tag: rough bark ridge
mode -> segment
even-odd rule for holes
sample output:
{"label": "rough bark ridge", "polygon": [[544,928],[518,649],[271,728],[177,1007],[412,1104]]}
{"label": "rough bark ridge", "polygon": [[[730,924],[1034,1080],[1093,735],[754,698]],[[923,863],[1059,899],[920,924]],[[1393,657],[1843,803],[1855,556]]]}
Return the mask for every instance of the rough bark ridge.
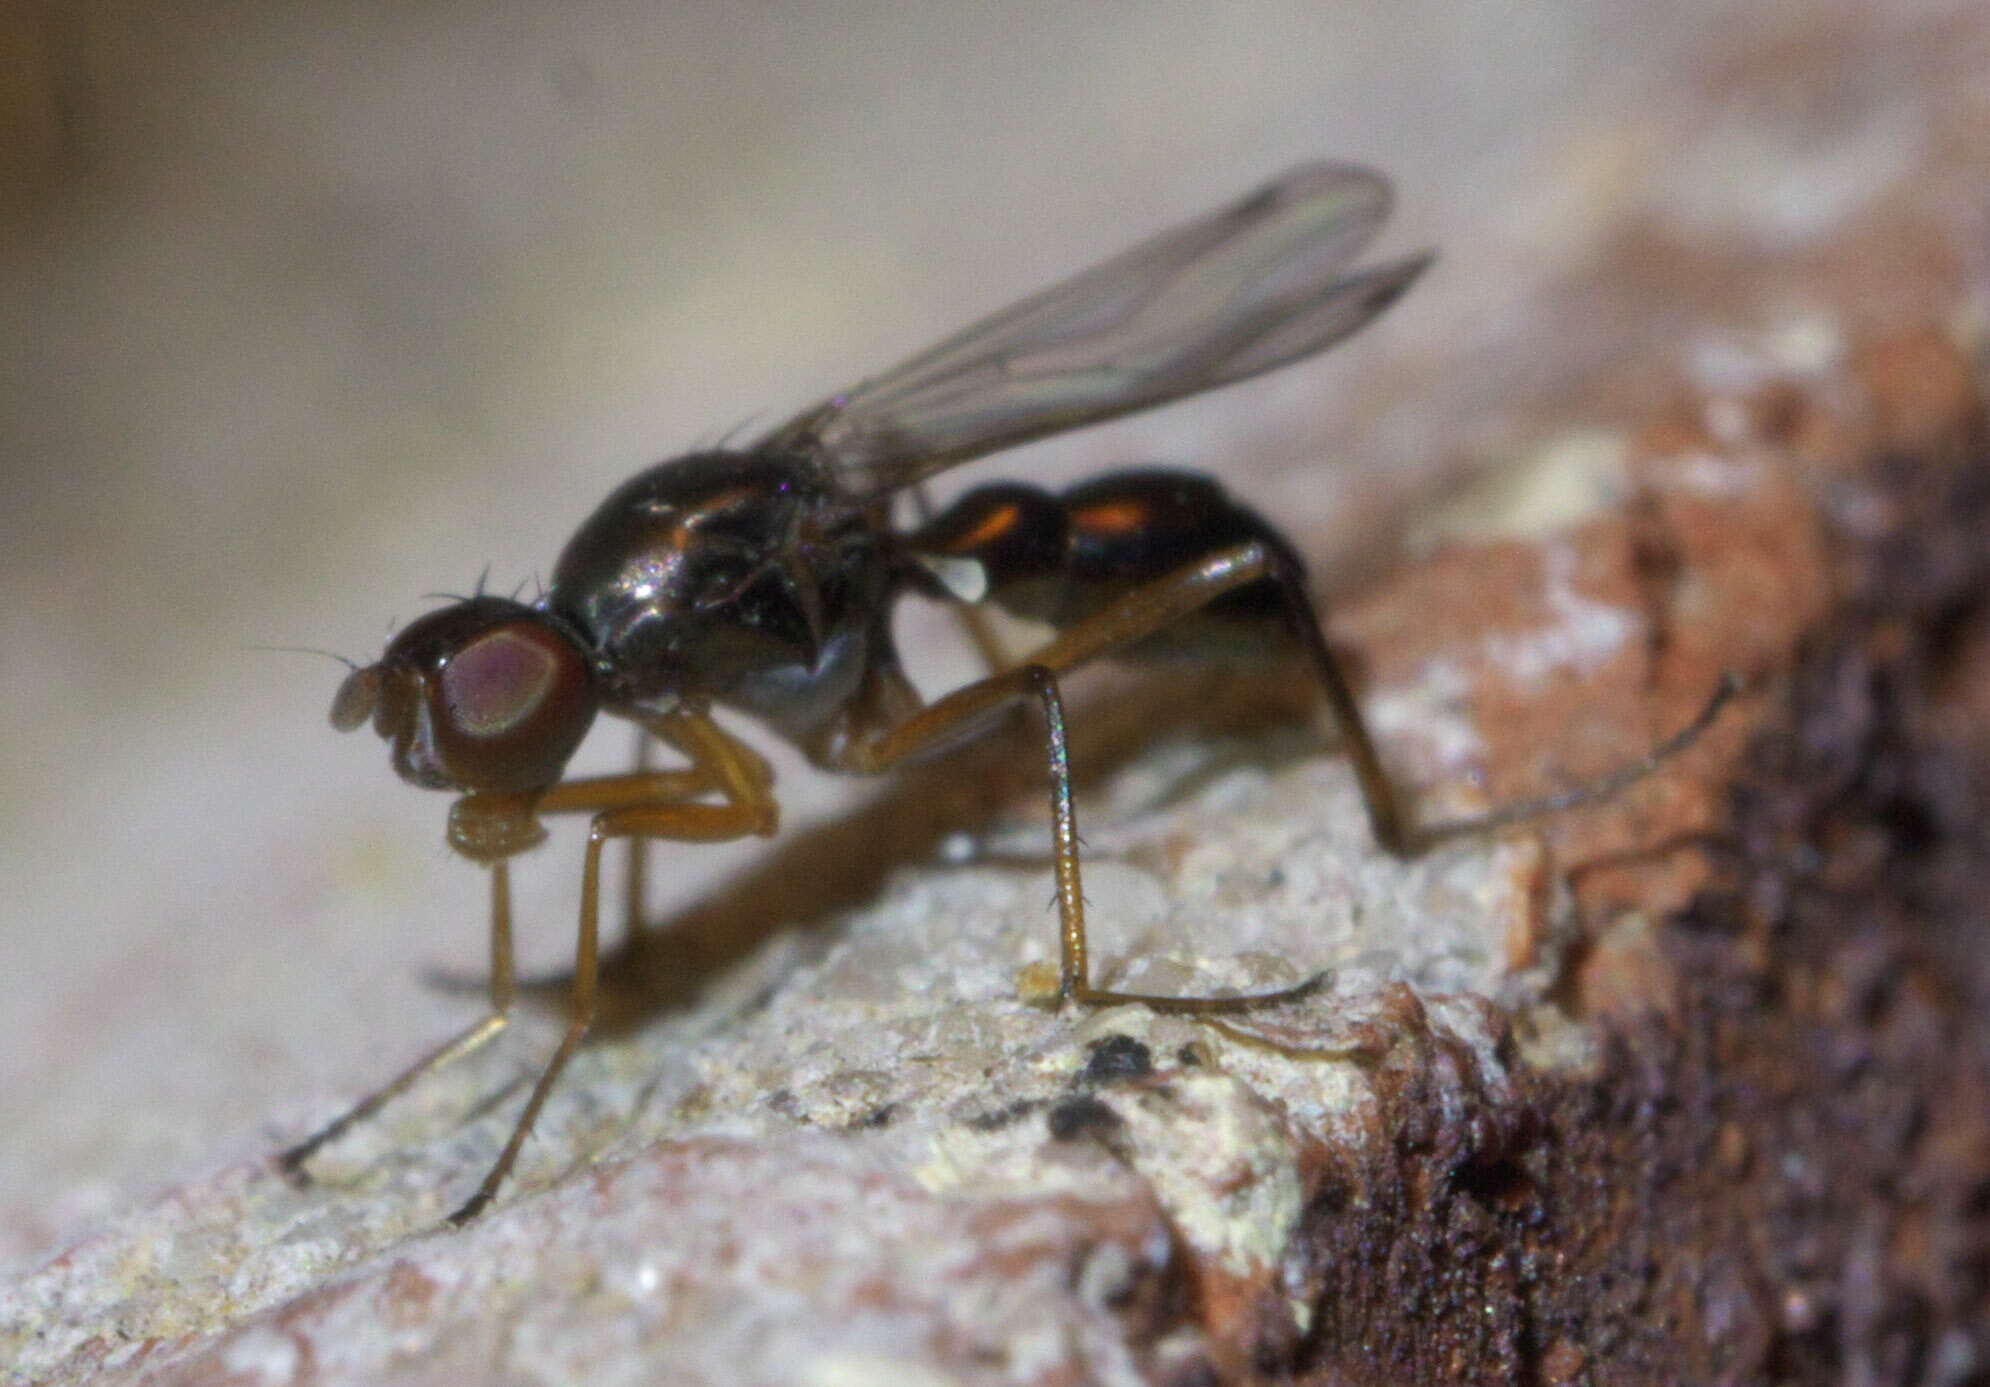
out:
{"label": "rough bark ridge", "polygon": [[1716,845],[1719,876],[1661,935],[1678,987],[1672,1014],[1610,1033],[1598,1075],[1574,1081],[1523,1070],[1511,1099],[1476,1086],[1469,1061],[1441,1043],[1407,1047],[1391,1061],[1379,1142],[1362,1146],[1360,1164],[1319,1173],[1305,1217],[1316,1321],[1295,1362],[1319,1381],[1983,1383],[1990,1377],[1990,965],[1983,946],[1990,885],[1990,779],[1982,714],[1990,704],[1990,448],[1976,416],[1933,456],[1887,456],[1873,467],[1887,518],[1876,535],[1837,538],[1844,600],[1798,661],[1780,722],[1756,738],[1732,797],[1732,825]]}

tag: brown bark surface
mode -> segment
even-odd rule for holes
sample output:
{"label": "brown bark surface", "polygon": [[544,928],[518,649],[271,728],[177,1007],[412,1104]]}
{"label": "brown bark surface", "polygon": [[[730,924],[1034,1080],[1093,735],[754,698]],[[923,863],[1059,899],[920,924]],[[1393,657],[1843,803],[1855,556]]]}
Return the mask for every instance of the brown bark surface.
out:
{"label": "brown bark surface", "polygon": [[[1354,1159],[1327,1159],[1309,1195],[1307,1233],[1321,1319],[1295,1358],[1321,1381],[1724,1382],[1972,1383],[1990,1360],[1990,956],[1983,947],[1990,876],[1985,644],[1990,590],[1990,462],[1979,403],[1960,390],[1917,419],[1921,436],[1876,449],[1857,479],[1884,520],[1854,533],[1825,528],[1834,602],[1805,635],[1735,770],[1719,828],[1682,852],[1704,853],[1711,869],[1690,903],[1622,947],[1600,940],[1581,974],[1585,1000],[1601,1004],[1602,1063],[1592,1076],[1532,1075],[1506,1092],[1488,1091],[1452,1046],[1409,1043],[1393,1062],[1377,1138]],[[1875,389],[1963,380],[1964,365],[1924,342],[1894,342],[1869,357]]]}
{"label": "brown bark surface", "polygon": [[[1696,746],[1611,802],[1395,862],[1370,843],[1351,776],[1289,674],[1103,675],[1074,689],[1072,720],[1099,981],[1158,992],[1277,987],[1332,971],[1305,1001],[1217,1026],[1135,1007],[1057,1015],[1027,995],[1053,954],[1039,748],[1025,728],[901,776],[886,797],[808,818],[720,870],[669,857],[673,906],[615,945],[601,1030],[556,1091],[503,1200],[462,1233],[436,1228],[490,1164],[553,1030],[536,1024],[404,1097],[289,1187],[269,1158],[470,1014],[476,1001],[404,981],[428,959],[475,960],[478,893],[444,896],[437,802],[418,836],[376,808],[403,787],[320,792],[357,752],[259,688],[211,651],[244,587],[292,622],[243,626],[241,644],[391,605],[370,586],[379,557],[437,542],[420,505],[548,512],[544,457],[471,458],[411,488],[408,457],[444,436],[424,374],[419,411],[371,417],[408,357],[373,358],[375,316],[432,349],[428,287],[485,265],[468,252],[405,265],[364,178],[317,224],[253,221],[282,157],[166,140],[159,178],[135,134],[183,107],[116,104],[138,67],[119,24],[21,23],[54,120],[18,175],[39,353],[20,396],[48,400],[11,453],[55,459],[2,524],[30,572],[1,571],[29,747],[9,852],[10,964],[0,1007],[8,1108],[0,1154],[0,1379],[25,1383],[1098,1383],[1985,1384],[1990,1366],[1990,444],[1984,410],[1990,250],[1990,20],[1980,4],[1707,4],[1686,21],[1637,5],[1553,48],[1575,72],[1623,72],[1550,113],[1502,106],[1496,152],[1454,132],[1423,150],[1392,92],[1536,77],[1539,47],[1481,56],[1467,23],[1506,36],[1519,9],[1395,6],[1366,40],[1383,51],[1424,15],[1437,78],[1400,63],[1362,90],[1400,185],[1452,210],[1403,220],[1445,252],[1428,281],[1340,360],[1153,434],[1295,532],[1390,764],[1430,817],[1556,790],[1643,755],[1734,671],[1747,690]],[[609,408],[608,359],[664,322],[567,292],[566,242],[488,271],[523,306],[436,376],[492,412],[471,453],[498,449],[512,369],[562,382],[586,359],[582,417]],[[318,377],[361,381],[333,427],[303,407],[279,431],[307,454],[305,504],[261,534],[151,517],[269,403],[263,356],[292,395]],[[959,69],[898,63],[898,16],[760,84],[796,125],[841,130],[843,81],[875,100],[877,51],[950,113]],[[688,90],[658,128],[702,130],[715,109],[673,40],[651,70],[601,40],[614,101]],[[233,20],[195,38],[258,79],[192,75],[255,110],[299,72]],[[208,342],[240,408],[210,410],[174,360],[117,391],[128,342]],[[321,272],[351,351],[220,350],[308,308]],[[1340,31],[1298,42],[1306,93],[1253,118],[1268,129],[1338,129],[1319,97]],[[798,289],[762,309],[781,339],[861,330],[874,298],[812,317]],[[1034,96],[1047,56],[1001,67],[1042,150],[1074,129]],[[159,470],[107,481],[41,439],[128,447]],[[570,863],[526,906],[558,953],[572,918]],[[1170,110],[1203,51],[1175,41],[1139,89]],[[249,172],[183,204],[161,189],[233,152]],[[265,294],[246,305],[187,291],[178,256]],[[66,434],[58,387],[103,390],[99,430]],[[736,23],[686,12],[670,21],[745,62]],[[1227,86],[1254,112],[1277,54],[1253,52]],[[987,190],[950,147],[937,176],[991,217]],[[843,248],[810,245],[799,282],[841,284]],[[491,221],[529,217],[506,165]],[[287,269],[263,283],[222,225]],[[561,97],[585,108],[594,77],[558,67]],[[648,374],[628,433],[657,437]],[[733,311],[765,286],[743,271],[723,293]],[[1070,92],[1113,89],[1072,56]]]}

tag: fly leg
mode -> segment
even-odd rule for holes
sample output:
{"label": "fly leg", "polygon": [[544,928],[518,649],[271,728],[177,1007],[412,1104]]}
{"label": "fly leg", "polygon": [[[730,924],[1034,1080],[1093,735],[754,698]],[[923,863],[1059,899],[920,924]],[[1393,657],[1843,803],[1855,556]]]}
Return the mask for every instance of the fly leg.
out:
{"label": "fly leg", "polygon": [[[647,890],[647,838],[631,836],[627,841],[623,898],[626,937],[633,938],[643,929]],[[651,740],[646,730],[638,727],[631,774],[641,775],[648,772]]]}
{"label": "fly leg", "polygon": [[[764,814],[778,816],[772,797],[772,771],[767,762],[748,746],[722,733],[712,738],[684,730],[683,724],[693,720],[715,728],[708,718],[678,713],[644,718],[637,733],[632,770],[626,775],[568,780],[553,788],[539,803],[539,813],[594,812],[614,804],[650,803],[695,798],[706,792],[724,791],[734,803],[756,803]],[[626,931],[632,937],[643,929],[646,894],[648,837],[628,837],[623,897]],[[649,759],[653,737],[689,755],[692,766],[652,772]]]}
{"label": "fly leg", "polygon": [[1205,1014],[1231,1012],[1294,998],[1319,986],[1319,978],[1273,993],[1236,997],[1157,997],[1098,989],[1090,983],[1075,815],[1072,804],[1067,735],[1056,675],[1153,635],[1229,593],[1261,581],[1276,585],[1286,626],[1305,649],[1323,691],[1344,730],[1374,837],[1392,855],[1410,857],[1442,838],[1480,832],[1611,794],[1651,771],[1703,732],[1735,690],[1732,680],[1723,681],[1694,722],[1639,761],[1571,791],[1425,827],[1414,824],[1385,771],[1349,684],[1324,638],[1297,566],[1260,540],[1223,547],[1117,598],[1043,646],[1022,667],[970,684],[892,725],[850,738],[828,762],[835,768],[875,774],[983,726],[1002,706],[1034,698],[1045,717],[1061,942],[1060,999],[1087,1004],[1138,1002],[1162,1010]]}
{"label": "fly leg", "polygon": [[598,971],[599,867],[604,845],[617,838],[642,837],[688,842],[722,842],[759,832],[761,820],[752,806],[709,804],[678,804],[618,809],[599,813],[591,824],[586,855],[568,1028],[539,1078],[504,1147],[476,1193],[448,1218],[451,1225],[462,1226],[484,1212],[510,1173],[554,1085],[587,1034],[594,1017]]}
{"label": "fly leg", "polygon": [[516,988],[507,859],[499,859],[491,864],[490,936],[491,940],[490,1011],[310,1137],[279,1154],[278,1167],[294,1183],[307,1186],[311,1180],[305,1164],[318,1150],[369,1118],[391,1100],[408,1090],[420,1079],[478,1051],[507,1027]]}
{"label": "fly leg", "polygon": [[[554,1085],[591,1028],[595,1013],[599,965],[600,865],[605,844],[616,839],[663,839],[686,842],[722,842],[753,835],[772,835],[778,824],[778,812],[771,793],[772,775],[765,761],[701,713],[682,711],[645,720],[650,731],[692,757],[693,765],[685,771],[569,782],[547,793],[548,808],[562,812],[597,806],[585,851],[579,923],[567,1030],[538,1080],[506,1144],[476,1193],[447,1220],[456,1227],[473,1220],[489,1205],[513,1167]],[[646,793],[675,773],[702,790],[716,786],[729,801],[721,804],[654,802]]]}
{"label": "fly leg", "polygon": [[[450,1219],[459,1226],[483,1210],[509,1171],[555,1080],[592,1022],[597,982],[600,860],[605,843],[614,839],[670,838],[685,841],[720,841],[774,830],[778,822],[767,763],[701,713],[679,712],[645,721],[650,732],[688,754],[693,764],[683,768],[565,781],[538,795],[465,796],[452,814],[452,843],[461,854],[486,863],[491,871],[491,1011],[322,1129],[277,1157],[280,1169],[295,1182],[308,1183],[306,1164],[317,1152],[427,1076],[481,1049],[507,1027],[516,991],[508,858],[542,840],[537,817],[549,813],[593,812],[584,870],[580,927],[567,1035],[537,1085],[504,1151],[476,1195]],[[685,803],[715,791],[727,801],[719,804]]]}
{"label": "fly leg", "polygon": [[1379,845],[1396,857],[1411,858],[1442,840],[1480,833],[1607,798],[1654,771],[1705,732],[1740,686],[1734,675],[1723,676],[1695,718],[1646,755],[1582,785],[1553,794],[1499,806],[1482,813],[1426,824],[1416,823],[1386,771],[1347,678],[1328,645],[1299,569],[1266,543],[1256,540],[1225,547],[1131,592],[1062,633],[1032,656],[1034,662],[1059,671],[1132,643],[1194,613],[1225,594],[1264,580],[1275,586],[1286,630],[1302,649],[1345,737],[1373,835]]}
{"label": "fly leg", "polygon": [[1064,711],[1055,673],[1047,660],[1039,659],[1017,669],[970,684],[928,706],[880,734],[851,745],[838,768],[871,774],[881,773],[898,762],[945,743],[1008,706],[1033,699],[1041,706],[1045,722],[1053,824],[1054,871],[1060,923],[1060,1000],[1088,1005],[1140,1003],[1162,1011],[1201,1013],[1235,1012],[1299,997],[1319,986],[1320,977],[1273,993],[1219,997],[1164,997],[1095,988],[1090,981],[1078,835],[1075,820]]}

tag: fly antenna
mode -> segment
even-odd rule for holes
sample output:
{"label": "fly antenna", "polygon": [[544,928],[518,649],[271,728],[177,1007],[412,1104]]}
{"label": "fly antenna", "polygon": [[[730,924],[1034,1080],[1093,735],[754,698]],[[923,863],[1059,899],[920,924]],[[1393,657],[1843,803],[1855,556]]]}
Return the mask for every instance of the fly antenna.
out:
{"label": "fly antenna", "polygon": [[361,668],[359,664],[345,656],[320,648],[253,644],[244,648],[255,651],[281,653],[295,653],[320,656],[331,659],[355,671]]}

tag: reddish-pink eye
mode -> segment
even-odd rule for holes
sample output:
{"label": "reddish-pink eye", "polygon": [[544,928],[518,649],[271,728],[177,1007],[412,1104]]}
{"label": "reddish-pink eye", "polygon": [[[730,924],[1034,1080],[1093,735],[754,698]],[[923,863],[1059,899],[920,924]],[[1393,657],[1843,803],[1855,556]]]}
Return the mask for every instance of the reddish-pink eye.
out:
{"label": "reddish-pink eye", "polygon": [[395,769],[407,780],[422,787],[470,793],[541,790],[556,783],[595,715],[599,704],[588,654],[580,639],[549,615],[504,598],[477,597],[439,609],[411,624],[391,643],[380,662],[349,675],[333,704],[333,724],[349,729],[371,713],[375,729],[393,744]]}
{"label": "reddish-pink eye", "polygon": [[529,627],[499,628],[465,646],[450,659],[441,674],[442,693],[454,729],[464,735],[479,738],[503,737],[531,718],[558,688],[567,671],[560,652],[549,645],[547,636]]}
{"label": "reddish-pink eye", "polygon": [[428,719],[415,725],[430,737],[434,779],[445,785],[470,791],[535,789],[554,784],[590,724],[596,709],[590,670],[574,642],[533,614],[456,636],[427,683]]}

